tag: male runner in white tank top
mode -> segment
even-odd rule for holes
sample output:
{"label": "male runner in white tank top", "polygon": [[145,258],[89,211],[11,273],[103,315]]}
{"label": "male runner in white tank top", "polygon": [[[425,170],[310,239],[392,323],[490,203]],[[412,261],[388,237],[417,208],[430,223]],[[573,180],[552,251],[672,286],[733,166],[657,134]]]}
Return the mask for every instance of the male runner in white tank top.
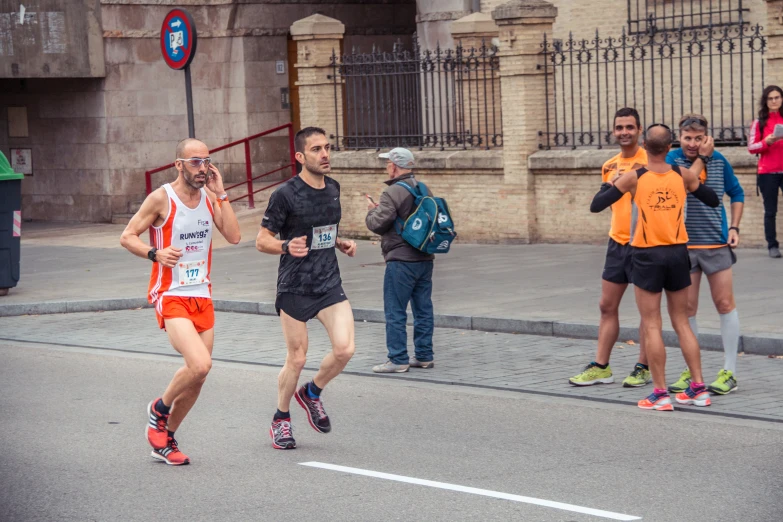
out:
{"label": "male runner in white tank top", "polygon": [[[185,139],[177,145],[175,166],[179,174],[176,180],[153,191],[130,221],[121,237],[121,245],[138,257],[150,259],[153,263],[148,298],[155,308],[159,326],[167,331],[171,344],[184,358],[184,366],[178,370],[161,397],[150,402],[147,408],[148,422],[145,432],[152,449],[152,457],[172,465],[189,464],[189,458],[179,451],[174,433],[196,401],[210,369],[214,335],[214,310],[212,305],[210,276],[213,224],[232,245],[240,242],[239,224],[225,192],[221,173],[210,161],[208,147],[196,139]],[[139,237],[151,227],[153,231],[153,248]]]}

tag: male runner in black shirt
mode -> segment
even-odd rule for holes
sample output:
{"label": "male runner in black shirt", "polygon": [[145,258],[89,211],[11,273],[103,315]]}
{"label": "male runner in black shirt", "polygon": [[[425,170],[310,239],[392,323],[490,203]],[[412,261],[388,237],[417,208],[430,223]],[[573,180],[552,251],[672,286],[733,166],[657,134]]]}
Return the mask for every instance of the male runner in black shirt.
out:
{"label": "male runner in black shirt", "polygon": [[[352,258],[356,251],[356,242],[338,238],[338,228],[341,216],[339,183],[326,176],[330,171],[330,145],[323,129],[308,126],[297,133],[295,139],[296,158],[303,166],[301,173],[285,183],[272,194],[256,240],[256,247],[260,252],[281,255],[278,274],[276,308],[280,317],[287,348],[287,358],[278,378],[278,406],[270,430],[273,447],[277,449],[294,449],[296,445],[292,432],[289,406],[293,395],[306,412],[311,426],[320,433],[329,433],[331,426],[320,399],[321,390],[344,369],[354,352],[354,320],[351,307],[342,288],[335,247]],[[332,350],[323,360],[313,380],[297,389],[298,379],[305,365],[308,345],[307,321],[316,317],[325,327],[332,343]]]}

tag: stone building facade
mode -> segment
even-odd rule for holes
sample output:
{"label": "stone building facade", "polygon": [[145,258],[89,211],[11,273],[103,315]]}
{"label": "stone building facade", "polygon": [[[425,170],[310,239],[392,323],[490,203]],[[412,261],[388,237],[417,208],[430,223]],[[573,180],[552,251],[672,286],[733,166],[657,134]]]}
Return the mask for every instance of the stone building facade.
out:
{"label": "stone building facade", "polygon": [[[546,126],[544,74],[540,44],[544,33],[553,39],[590,37],[597,27],[602,34],[619,33],[627,23],[627,1],[603,0],[588,3],[559,0],[346,0],[341,2],[296,0],[179,0],[50,0],[30,1],[32,13],[61,12],[64,4],[82,3],[86,35],[98,27],[103,46],[103,63],[95,63],[95,38],[68,43],[89,64],[73,75],[45,72],[43,62],[35,62],[36,71],[13,69],[20,53],[9,55],[7,41],[22,38],[12,20],[18,2],[0,0],[0,150],[23,146],[33,150],[34,174],[23,182],[24,219],[105,222],[126,220],[144,197],[144,171],[172,161],[175,145],[187,132],[183,73],[164,66],[158,39],[161,21],[171,7],[185,7],[194,15],[199,31],[198,53],[192,65],[197,136],[213,148],[293,120],[296,125],[320,125],[332,134],[342,115],[342,95],[336,95],[330,58],[333,50],[389,50],[397,40],[409,48],[414,31],[424,49],[453,47],[457,42],[493,41],[500,61],[499,94],[489,102],[502,108],[504,146],[493,150],[416,150],[420,174],[437,193],[447,198],[464,242],[605,242],[608,217],[587,212],[602,162],[616,152],[612,148],[542,151],[539,132]],[[343,151],[333,154],[334,176],[343,186],[343,232],[358,237],[368,236],[362,220],[367,209],[362,194],[382,191],[383,169],[375,151]],[[765,26],[769,47],[764,61],[769,79],[783,74],[783,0],[746,0],[748,20]],[[721,149],[734,164],[747,194],[742,238],[745,247],[763,244],[762,203],[755,195],[755,159],[742,148]],[[288,135],[280,134],[255,141],[250,154],[254,173],[274,169],[288,162]],[[229,180],[239,182],[246,176],[242,148],[214,155]],[[11,135],[10,107],[25,107],[27,135]],[[281,97],[287,88],[292,108],[284,108]],[[263,206],[270,193],[258,193],[256,206]],[[154,184],[165,182],[171,171],[154,176]]]}
{"label": "stone building facade", "polygon": [[[290,75],[297,57],[290,31],[293,22],[317,12],[346,22],[344,45],[350,47],[390,46],[397,39],[409,40],[415,29],[416,7],[415,0],[353,0],[330,2],[295,0],[270,1],[204,0],[26,0],[26,24],[18,25],[19,1],[0,0],[0,147],[7,155],[11,147],[32,148],[34,174],[23,181],[23,209],[25,219],[104,222],[127,218],[144,197],[144,171],[172,162],[176,143],[188,134],[183,72],[169,69],[162,60],[158,33],[166,13],[174,7],[184,7],[193,15],[198,29],[198,50],[191,65],[196,134],[213,148],[291,121],[291,109],[282,108],[281,89],[290,89]],[[45,60],[57,55],[42,53],[41,46],[48,36],[42,22],[51,13],[65,13],[69,19],[79,19],[78,13],[89,13],[102,41],[101,71],[91,75],[78,70],[43,71],[43,65],[28,72],[12,65],[22,61],[25,42]],[[288,161],[288,135],[281,134],[256,141],[252,150],[253,172],[266,172]],[[240,182],[244,177],[244,152],[241,147],[216,156],[228,179]],[[26,107],[27,136],[9,136],[8,107]],[[65,43],[75,57],[88,54],[72,40]],[[167,174],[162,172],[153,182],[161,183]],[[276,69],[278,61],[284,62],[282,74]],[[9,54],[7,41],[17,43]]]}

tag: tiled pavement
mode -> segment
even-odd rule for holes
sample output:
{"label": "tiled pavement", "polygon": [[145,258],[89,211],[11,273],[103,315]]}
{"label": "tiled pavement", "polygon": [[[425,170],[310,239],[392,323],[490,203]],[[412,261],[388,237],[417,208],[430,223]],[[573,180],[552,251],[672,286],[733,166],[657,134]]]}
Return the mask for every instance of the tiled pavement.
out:
{"label": "tiled pavement", "polygon": [[[385,360],[385,325],[359,322],[356,328],[356,354],[345,370],[350,373],[383,378],[423,380],[447,384],[485,387],[633,405],[652,390],[650,386],[639,389],[624,389],[620,383],[632,368],[637,356],[637,346],[622,344],[616,345],[612,362],[616,383],[577,389],[567,384],[567,379],[578,372],[593,357],[595,341],[438,328],[435,333],[436,367],[432,370],[412,370],[408,373],[389,376],[375,376],[370,367]],[[0,318],[0,343],[9,340],[68,345],[174,355],[163,332],[158,330],[152,309],[111,312],[59,314]],[[712,407],[695,410],[702,413],[752,418],[783,423],[783,359],[743,354],[738,363],[739,391],[728,396],[714,397]],[[215,359],[278,366],[284,363],[285,349],[278,318],[245,314],[217,313]],[[310,347],[307,368],[314,369],[329,348],[328,337],[320,324],[313,322],[310,328]],[[722,353],[704,351],[702,357],[705,378],[710,382],[722,365]],[[678,349],[668,349],[668,381],[673,381],[684,364]],[[694,407],[681,406],[680,411],[695,411]]]}

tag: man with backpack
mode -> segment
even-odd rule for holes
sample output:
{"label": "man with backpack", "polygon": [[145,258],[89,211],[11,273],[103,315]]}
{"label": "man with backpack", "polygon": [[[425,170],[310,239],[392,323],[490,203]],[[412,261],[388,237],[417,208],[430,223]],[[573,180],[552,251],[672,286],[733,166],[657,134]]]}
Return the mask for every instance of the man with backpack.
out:
{"label": "man with backpack", "polygon": [[[434,329],[432,294],[433,252],[447,252],[455,234],[445,202],[435,198],[426,186],[416,180],[412,171],[415,163],[413,154],[405,148],[395,148],[378,156],[387,160],[385,169],[390,178],[385,183],[389,186],[382,194],[377,205],[368,194],[368,212],[365,223],[369,230],[381,236],[381,245],[386,267],[384,282],[384,308],[386,323],[387,362],[373,367],[374,373],[404,373],[411,367],[429,369],[434,367],[432,338]],[[409,301],[414,317],[414,334],[415,356],[409,358],[407,349],[406,312]],[[429,204],[436,210],[428,215],[437,216],[437,220],[428,222],[426,210]],[[439,236],[441,229],[446,236]]]}

